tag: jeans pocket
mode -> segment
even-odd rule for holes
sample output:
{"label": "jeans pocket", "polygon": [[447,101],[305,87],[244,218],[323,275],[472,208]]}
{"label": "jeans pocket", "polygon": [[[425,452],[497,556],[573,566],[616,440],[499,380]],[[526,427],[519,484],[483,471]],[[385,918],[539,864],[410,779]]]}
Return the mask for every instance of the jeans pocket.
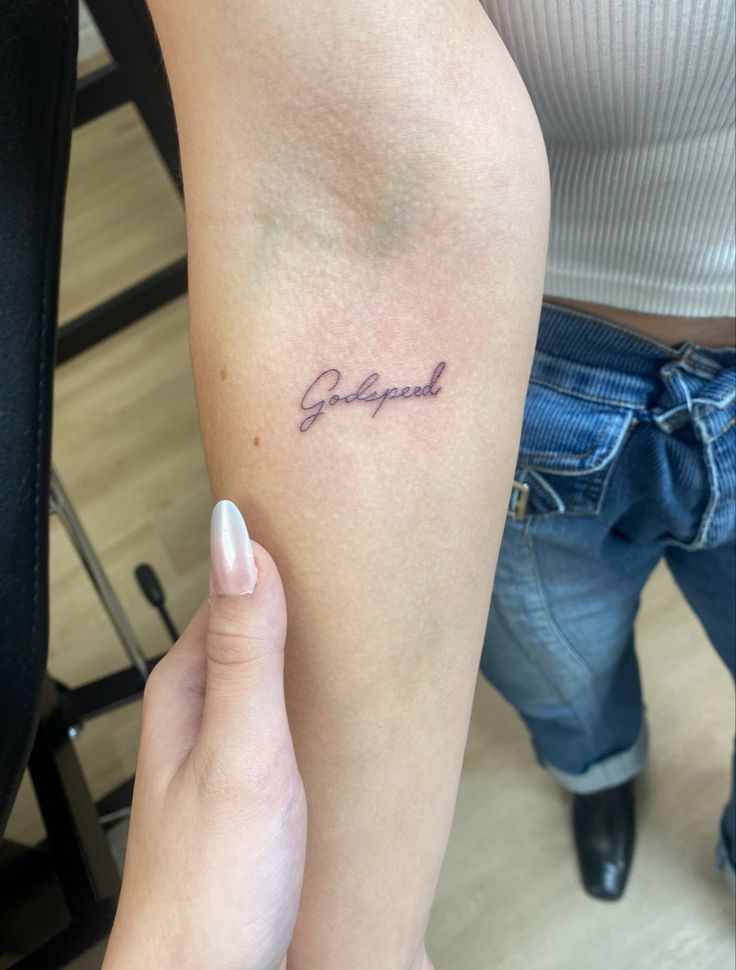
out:
{"label": "jeans pocket", "polygon": [[559,513],[578,514],[594,514],[598,512],[608,479],[628,433],[635,420],[633,410],[579,396],[567,390],[531,381],[527,395],[514,486],[509,512],[512,518],[522,518]]}

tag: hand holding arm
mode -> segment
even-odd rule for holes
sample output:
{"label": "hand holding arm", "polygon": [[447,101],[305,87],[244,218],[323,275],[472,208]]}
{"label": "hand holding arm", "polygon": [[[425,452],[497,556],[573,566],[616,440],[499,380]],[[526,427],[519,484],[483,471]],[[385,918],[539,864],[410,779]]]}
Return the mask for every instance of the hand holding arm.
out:
{"label": "hand holding arm", "polygon": [[306,833],[306,805],[287,721],[283,692],[283,650],[286,627],[286,610],[280,578],[270,555],[256,544],[252,550],[240,512],[229,502],[219,502],[212,517],[212,581],[209,601],[202,605],[180,639],[155,668],[146,687],[141,738],[122,892],[103,970],[278,970],[282,966],[295,922],[302,881]]}

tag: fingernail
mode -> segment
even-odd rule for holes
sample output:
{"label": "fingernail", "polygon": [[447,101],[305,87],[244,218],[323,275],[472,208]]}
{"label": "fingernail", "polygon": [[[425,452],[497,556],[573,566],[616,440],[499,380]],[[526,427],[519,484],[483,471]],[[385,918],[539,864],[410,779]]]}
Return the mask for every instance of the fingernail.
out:
{"label": "fingernail", "polygon": [[212,513],[210,536],[211,568],[211,590],[220,595],[240,595],[252,593],[257,581],[257,571],[252,546],[244,520],[237,506],[232,501],[222,500],[215,505]]}

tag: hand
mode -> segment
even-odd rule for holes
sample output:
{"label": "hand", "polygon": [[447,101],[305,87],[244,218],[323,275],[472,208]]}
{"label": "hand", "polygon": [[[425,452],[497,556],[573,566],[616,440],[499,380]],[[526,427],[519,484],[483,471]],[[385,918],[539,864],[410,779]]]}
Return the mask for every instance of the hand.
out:
{"label": "hand", "polygon": [[210,599],[200,607],[183,635],[151,674],[144,695],[142,728],[122,892],[103,970],[276,970],[283,965],[296,918],[303,875],[306,834],[306,803],[288,726],[283,693],[283,656],[287,613],[281,581],[273,560],[263,548],[250,542],[240,511],[230,501],[216,504],[212,518]]}

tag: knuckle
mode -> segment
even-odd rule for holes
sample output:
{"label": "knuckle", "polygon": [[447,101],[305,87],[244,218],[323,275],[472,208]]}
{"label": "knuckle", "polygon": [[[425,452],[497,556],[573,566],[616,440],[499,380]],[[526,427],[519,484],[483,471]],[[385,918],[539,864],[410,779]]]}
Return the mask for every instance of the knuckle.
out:
{"label": "knuckle", "polygon": [[214,605],[210,612],[210,621],[219,625],[237,627],[241,629],[251,629],[264,633],[276,634],[281,626],[279,610],[269,603],[256,606],[250,601],[249,597],[231,596],[217,597]]}
{"label": "knuckle", "polygon": [[260,625],[249,624],[246,629],[241,623],[222,616],[212,618],[207,636],[207,653],[210,660],[220,666],[239,665],[257,663],[273,652],[273,636],[271,632]]}

